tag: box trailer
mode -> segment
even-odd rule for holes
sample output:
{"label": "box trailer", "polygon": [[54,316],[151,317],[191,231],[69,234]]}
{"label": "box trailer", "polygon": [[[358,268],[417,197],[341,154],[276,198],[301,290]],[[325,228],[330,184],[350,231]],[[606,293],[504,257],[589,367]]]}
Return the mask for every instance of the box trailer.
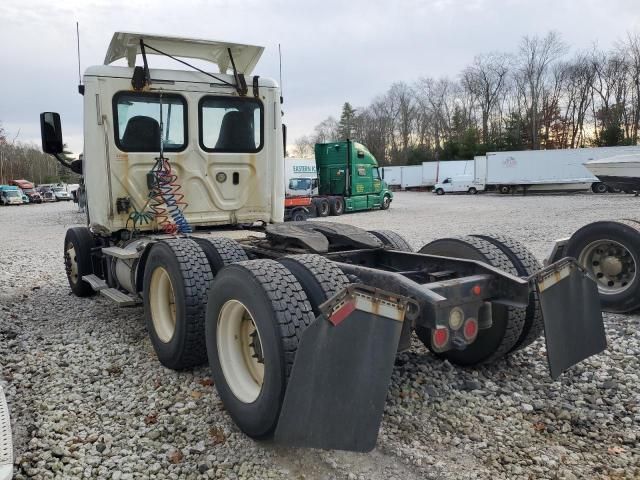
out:
{"label": "box trailer", "polygon": [[318,195],[318,181],[316,163],[314,158],[301,158],[285,157],[285,178],[286,194],[295,196],[304,195]]}
{"label": "box trailer", "polygon": [[474,160],[453,160],[451,161],[443,161],[437,162],[437,171],[436,182],[442,182],[447,178],[473,174],[474,164]]}
{"label": "box trailer", "polygon": [[518,191],[578,191],[590,189],[595,192],[602,193],[609,191],[609,187],[592,174],[584,165],[587,161],[628,153],[640,153],[640,147],[609,147],[553,150],[493,152],[487,153],[486,157],[475,157],[475,168],[477,172],[486,171],[486,184],[488,189],[495,189],[503,193]]}

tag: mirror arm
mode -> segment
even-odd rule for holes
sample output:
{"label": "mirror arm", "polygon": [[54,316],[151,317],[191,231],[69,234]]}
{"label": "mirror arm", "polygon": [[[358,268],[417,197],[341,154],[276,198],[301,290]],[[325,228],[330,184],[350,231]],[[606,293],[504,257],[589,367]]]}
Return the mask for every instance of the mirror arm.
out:
{"label": "mirror arm", "polygon": [[53,155],[59,163],[63,165],[65,167],[70,169],[72,168],[71,163],[66,161],[60,154],[57,154]]}

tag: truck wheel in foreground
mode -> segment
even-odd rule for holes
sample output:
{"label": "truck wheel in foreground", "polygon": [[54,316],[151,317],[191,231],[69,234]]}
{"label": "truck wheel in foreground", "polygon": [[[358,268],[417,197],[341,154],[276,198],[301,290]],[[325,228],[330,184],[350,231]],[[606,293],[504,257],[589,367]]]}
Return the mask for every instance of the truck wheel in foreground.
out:
{"label": "truck wheel in foreground", "polygon": [[[463,350],[449,350],[438,355],[458,365],[469,366],[490,363],[504,357],[516,344],[522,332],[525,319],[525,309],[517,308],[494,303],[492,307],[492,324],[490,328],[479,330],[476,340]],[[518,276],[517,271],[510,260],[498,247],[483,239],[474,237],[462,237],[460,238],[445,238],[434,241],[424,246],[419,252],[421,253],[469,259],[485,262],[506,272]],[[417,327],[415,332],[427,348],[431,349],[431,333],[427,328]]]}
{"label": "truck wheel in foreground", "polygon": [[92,274],[93,270],[91,256],[91,250],[96,246],[92,235],[87,227],[73,227],[67,230],[64,242],[64,261],[67,278],[72,291],[77,297],[85,297],[93,295],[95,292],[91,286],[81,278],[84,276]]}
{"label": "truck wheel in foreground", "polygon": [[330,211],[330,206],[328,200],[325,198],[317,198],[313,200],[316,208],[317,216],[320,217],[325,217],[329,215]]}
{"label": "truck wheel in foreground", "polygon": [[604,183],[600,182],[594,182],[591,186],[591,188],[592,192],[601,194],[606,193],[609,191],[609,187]]}
{"label": "truck wheel in foreground", "polygon": [[207,295],[212,279],[211,269],[205,253],[194,240],[186,238],[175,238],[157,242],[151,247],[146,262],[143,280],[143,294],[145,319],[151,342],[159,360],[166,367],[172,369],[184,369],[199,365],[206,361],[206,346],[204,336],[205,311]]}
{"label": "truck wheel in foreground", "polygon": [[389,209],[391,203],[391,199],[390,195],[386,194],[385,194],[382,200],[380,208],[381,210],[385,210]]}
{"label": "truck wheel in foreground", "polygon": [[475,194],[473,195],[477,194],[477,189],[475,187],[471,187],[468,189],[468,193],[471,194]]}
{"label": "truck wheel in foreground", "polygon": [[331,215],[338,216],[343,214],[344,212],[344,199],[341,197],[332,197],[329,199],[330,207],[330,211]]}
{"label": "truck wheel in foreground", "polygon": [[[509,258],[520,277],[528,277],[538,272],[542,267],[534,255],[521,243],[507,236],[491,233],[493,234],[472,235],[488,241],[497,247]],[[526,311],[524,324],[522,332],[518,340],[511,351],[516,351],[525,348],[541,336],[544,330],[543,318],[537,292],[535,290],[530,293],[529,302]]]}
{"label": "truck wheel in foreground", "polygon": [[439,195],[444,195],[445,193],[443,189],[441,188],[437,188],[436,190],[436,194]]}
{"label": "truck wheel in foreground", "polygon": [[597,283],[603,310],[615,312],[626,312],[640,308],[640,278],[638,270],[640,263],[640,224],[635,221],[626,220],[601,221],[588,224],[574,233],[569,240],[565,251],[566,255],[577,259],[578,263],[590,273]]}
{"label": "truck wheel in foreground", "polygon": [[295,277],[301,285],[307,296],[312,308],[313,312],[316,316],[320,313],[318,307],[328,299],[334,296],[342,290],[349,284],[349,280],[345,274],[335,265],[320,255],[310,254],[302,254],[282,257],[277,261],[288,269]]}
{"label": "truck wheel in foreground", "polygon": [[379,238],[386,247],[391,247],[391,249],[396,250],[407,252],[413,252],[411,245],[407,242],[405,238],[393,231],[387,230],[373,230],[368,232]]}
{"label": "truck wheel in foreground", "polygon": [[209,360],[215,385],[224,406],[241,430],[251,437],[262,438],[270,436],[276,427],[289,376],[292,369],[299,341],[304,330],[314,319],[310,303],[300,284],[286,267],[274,260],[252,260],[228,266],[221,271],[212,284],[207,307],[206,340]]}

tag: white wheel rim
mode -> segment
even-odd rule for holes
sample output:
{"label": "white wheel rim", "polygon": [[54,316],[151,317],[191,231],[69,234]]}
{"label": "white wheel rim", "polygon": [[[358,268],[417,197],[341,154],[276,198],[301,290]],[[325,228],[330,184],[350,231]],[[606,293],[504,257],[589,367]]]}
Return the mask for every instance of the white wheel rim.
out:
{"label": "white wheel rim", "polygon": [[165,268],[159,266],[152,272],[149,294],[149,298],[153,327],[158,338],[164,343],[169,343],[175,334],[176,316],[175,295],[169,274]]}
{"label": "white wheel rim", "polygon": [[244,304],[237,300],[228,300],[221,308],[217,322],[217,347],[219,360],[226,382],[235,396],[244,403],[253,403],[260,394],[264,380],[264,361],[262,353],[262,344],[253,317]]}
{"label": "white wheel rim", "polygon": [[77,284],[78,280],[78,274],[77,255],[75,249],[71,243],[66,248],[67,259],[69,263],[69,270],[68,274],[73,284]]}
{"label": "white wheel rim", "polygon": [[622,244],[613,240],[607,239],[601,239],[593,242],[586,246],[579,255],[578,262],[595,277],[600,294],[608,295],[621,293],[628,289],[635,280],[637,267],[634,255]]}

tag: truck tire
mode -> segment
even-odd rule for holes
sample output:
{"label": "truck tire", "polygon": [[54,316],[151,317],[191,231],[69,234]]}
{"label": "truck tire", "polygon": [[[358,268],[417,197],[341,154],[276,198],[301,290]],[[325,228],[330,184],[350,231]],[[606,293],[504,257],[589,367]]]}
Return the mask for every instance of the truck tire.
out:
{"label": "truck tire", "polygon": [[185,369],[200,365],[206,361],[206,346],[204,336],[205,310],[208,291],[213,277],[205,252],[194,240],[187,238],[174,238],[156,242],[151,248],[147,257],[143,279],[143,299],[146,324],[153,347],[161,364],[168,368],[176,370]]}
{"label": "truck tire", "polygon": [[445,193],[443,189],[441,188],[437,188],[436,190],[436,194],[439,195],[444,195]]}
{"label": "truck tire", "polygon": [[224,406],[240,429],[246,434],[255,438],[266,438],[272,435],[277,423],[299,342],[305,329],[314,319],[311,306],[301,285],[285,266],[273,260],[262,259],[237,263],[224,268],[215,279],[210,291],[206,316],[206,344],[214,383]]}
{"label": "truck tire", "polygon": [[385,194],[382,200],[380,207],[381,210],[385,210],[389,209],[391,202],[391,197],[389,194]]}
{"label": "truck tire", "polygon": [[598,286],[602,309],[606,311],[621,313],[630,311],[640,308],[640,225],[637,221],[629,220],[619,220],[615,221],[600,221],[589,224],[576,231],[569,240],[565,251],[566,255],[577,259],[578,263],[589,272],[596,282]]}
{"label": "truck tire", "polygon": [[91,252],[95,245],[94,239],[91,233],[87,227],[72,227],[67,230],[64,242],[64,259],[66,275],[71,289],[74,294],[79,297],[87,297],[96,293],[91,286],[81,278],[84,276],[94,274],[91,257]]}
{"label": "truck tire", "polygon": [[596,193],[601,194],[606,193],[609,191],[609,187],[604,183],[600,182],[595,182],[591,185],[591,189],[593,193]]}
{"label": "truck tire", "polygon": [[474,194],[473,195],[477,194],[477,189],[475,187],[471,187],[468,189],[468,193],[470,194]]}
{"label": "truck tire", "polygon": [[213,278],[223,268],[228,265],[242,261],[248,260],[247,254],[238,242],[230,238],[222,237],[210,237],[206,238],[196,237],[191,237],[203,250],[207,258]]}
{"label": "truck tire", "polygon": [[[500,249],[511,261],[518,273],[518,276],[526,278],[538,272],[543,268],[534,255],[521,243],[507,236],[492,233],[487,235],[472,235],[488,241]],[[511,350],[513,352],[524,348],[528,346],[541,336],[544,330],[544,325],[542,313],[537,292],[534,289],[530,294],[529,303],[526,310],[524,324],[522,332],[517,342]]]}
{"label": "truck tire", "polygon": [[291,214],[291,221],[306,221],[308,217],[308,215],[307,211],[303,208],[295,208]]}
{"label": "truck tire", "polygon": [[342,215],[344,212],[344,201],[343,197],[332,197],[329,199],[330,207],[330,211],[331,215],[336,216]]}
{"label": "truck tire", "polygon": [[508,194],[512,192],[512,188],[510,186],[506,185],[500,185],[498,189],[501,194]]}
{"label": "truck tire", "polygon": [[[464,366],[471,366],[491,363],[503,357],[510,352],[517,342],[521,335],[525,319],[525,309],[497,304],[493,304],[493,322],[491,328],[479,330],[476,340],[463,350],[451,350],[437,354],[453,363]],[[445,238],[434,241],[424,246],[419,252],[423,253],[482,261],[513,275],[517,275],[517,271],[510,260],[498,247],[483,239],[474,237],[462,237],[458,238]],[[431,335],[429,329],[422,327],[416,327],[416,333],[422,342],[430,349]]]}
{"label": "truck tire", "polygon": [[295,277],[301,285],[307,296],[315,316],[320,314],[319,306],[327,300],[343,290],[350,282],[346,275],[332,262],[319,255],[311,254],[303,254],[282,257],[278,259],[278,262],[285,266]]}
{"label": "truck tire", "polygon": [[325,217],[329,215],[330,211],[330,206],[328,200],[325,198],[317,198],[313,200],[316,208],[317,216],[320,217]]}
{"label": "truck tire", "polygon": [[368,232],[379,238],[386,247],[390,247],[394,250],[402,251],[407,252],[412,252],[414,251],[410,244],[406,241],[404,237],[393,231],[387,230],[373,230]]}

